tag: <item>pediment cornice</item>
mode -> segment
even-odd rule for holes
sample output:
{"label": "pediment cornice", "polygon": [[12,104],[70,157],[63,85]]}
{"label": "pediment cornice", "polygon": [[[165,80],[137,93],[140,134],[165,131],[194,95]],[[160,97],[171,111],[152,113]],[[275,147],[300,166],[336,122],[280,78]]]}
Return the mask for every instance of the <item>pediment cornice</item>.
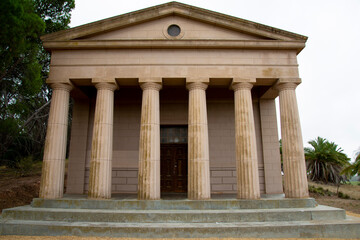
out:
{"label": "pediment cornice", "polygon": [[[170,2],[164,4],[113,17],[61,31],[45,35],[41,38],[44,43],[45,48],[50,50],[56,46],[58,47],[66,45],[69,47],[74,46],[98,46],[105,41],[97,41],[97,43],[87,40],[85,38],[109,32],[128,27],[166,17],[171,16],[178,16],[209,24],[258,37],[265,39],[269,42],[275,41],[273,45],[291,45],[289,42],[295,42],[292,45],[297,45],[298,53],[304,47],[299,48],[299,44],[304,46],[307,37],[283,30],[235,17],[200,8],[176,2]],[[125,44],[127,46],[131,45],[136,48],[135,43],[139,43],[138,47],[150,46],[155,47],[156,46],[165,47],[173,42],[173,46],[190,46],[188,40],[183,43],[176,43],[172,40],[168,41],[162,41],[161,45],[158,40],[154,41],[135,41],[131,44]],[[119,47],[127,41],[119,41],[109,41],[104,45],[108,46]],[[243,45],[246,46],[252,45],[247,41],[238,41],[237,46]],[[232,40],[225,45],[229,47],[234,44]],[[253,45],[263,41],[251,41]],[[202,47],[208,44],[202,43]],[[150,44],[157,42],[154,46]],[[214,42],[219,42],[219,40],[214,40]],[[195,45],[200,43],[194,43]],[[264,45],[262,42],[260,45]]]}

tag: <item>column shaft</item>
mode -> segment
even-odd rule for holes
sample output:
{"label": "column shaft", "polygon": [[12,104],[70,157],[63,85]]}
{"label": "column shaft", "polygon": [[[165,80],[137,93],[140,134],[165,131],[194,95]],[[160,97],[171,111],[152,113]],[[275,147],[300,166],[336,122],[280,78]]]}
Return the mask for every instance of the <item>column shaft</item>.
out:
{"label": "column shaft", "polygon": [[49,116],[47,130],[44,152],[40,190],[40,198],[53,199],[63,197],[66,149],[67,139],[68,119],[69,99],[71,86],[66,84],[52,84],[53,91]]}
{"label": "column shaft", "polygon": [[89,188],[88,197],[96,199],[107,199],[111,198],[111,189],[112,167],[113,137],[113,121],[114,99],[114,91],[116,88],[116,84],[106,83],[96,83],[97,92],[93,132],[91,154]]}
{"label": "column shaft", "polygon": [[203,83],[192,83],[188,85],[189,93],[188,140],[188,198],[190,199],[197,200],[210,199],[210,180],[209,157],[209,151],[208,128],[207,118],[206,95],[205,91],[207,87],[207,85]]}
{"label": "column shaft", "polygon": [[140,141],[139,146],[139,168],[138,191],[138,200],[153,200],[160,199],[160,127],[159,92],[161,88],[161,84],[148,82],[150,83],[144,83],[140,86],[143,90],[142,102],[141,117]]}
{"label": "column shaft", "polygon": [[234,96],[235,108],[235,128],[236,158],[237,180],[237,198],[242,199],[256,199],[260,198],[259,176],[258,171],[258,164],[256,143],[256,139],[254,119],[251,92],[252,84],[248,83],[238,83],[232,86],[235,92]]}
{"label": "column shaft", "polygon": [[285,181],[284,184],[285,192],[285,196],[289,198],[299,198],[308,197],[308,187],[305,162],[303,144],[300,122],[295,90],[297,84],[291,83],[286,83],[278,86],[279,92],[280,111],[281,119],[282,150]]}

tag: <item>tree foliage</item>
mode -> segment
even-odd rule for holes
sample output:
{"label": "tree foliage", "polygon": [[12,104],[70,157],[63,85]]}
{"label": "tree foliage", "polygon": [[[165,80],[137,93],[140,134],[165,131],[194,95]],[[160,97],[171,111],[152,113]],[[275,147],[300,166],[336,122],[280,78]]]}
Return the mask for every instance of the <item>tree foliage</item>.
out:
{"label": "tree foliage", "polygon": [[10,0],[2,0],[0,3],[0,20],[2,24],[0,24],[0,42],[1,46],[0,51],[1,61],[0,65],[1,107],[0,117],[4,118],[13,117],[19,117],[15,114],[22,110],[22,105],[26,104],[26,100],[40,90],[42,84],[41,77],[41,66],[37,60],[37,55],[39,48],[37,40],[45,29],[45,25],[41,18],[34,12],[34,8],[31,1],[27,0],[20,0],[16,1]]}
{"label": "tree foliage", "polygon": [[46,34],[62,30],[67,29],[70,22],[71,14],[72,9],[75,7],[75,0],[33,0],[36,8],[35,11],[37,15],[41,17],[45,23],[46,27],[45,32]]}
{"label": "tree foliage", "polygon": [[314,140],[308,142],[313,148],[305,148],[305,156],[307,167],[307,169],[310,179],[314,181],[320,181],[326,183],[339,183],[346,180],[346,176],[342,175],[342,170],[349,165],[349,159],[346,154],[344,154],[342,149],[336,144],[334,142],[330,142],[324,138],[319,137]]}
{"label": "tree foliage", "polygon": [[359,148],[355,155],[355,159],[354,163],[351,164],[346,167],[342,172],[342,173],[347,175],[349,176],[360,175],[360,148]]}
{"label": "tree foliage", "polygon": [[41,35],[68,28],[70,21],[70,14],[75,5],[74,0],[0,0],[0,20],[2,24],[0,26],[0,95],[1,99],[0,106],[0,164],[3,163],[14,166],[22,158],[33,156],[35,160],[41,158],[43,145],[45,139],[45,135],[51,90],[46,86],[45,81],[48,75],[50,59],[50,54],[43,49],[40,39]]}

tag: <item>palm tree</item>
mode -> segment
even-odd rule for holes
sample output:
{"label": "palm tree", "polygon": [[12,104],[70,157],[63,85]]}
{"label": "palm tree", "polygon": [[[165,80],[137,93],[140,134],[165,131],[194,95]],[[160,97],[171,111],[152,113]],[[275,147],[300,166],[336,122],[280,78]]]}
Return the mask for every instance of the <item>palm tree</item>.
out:
{"label": "palm tree", "polygon": [[359,148],[355,155],[355,162],[351,164],[345,168],[343,169],[342,173],[347,175],[349,176],[360,175],[360,148]]}
{"label": "palm tree", "polygon": [[346,180],[346,176],[342,174],[342,170],[349,165],[349,159],[346,154],[344,154],[342,149],[336,144],[334,142],[330,142],[324,138],[319,137],[316,139],[308,142],[313,148],[305,148],[305,156],[308,174],[309,174],[309,178],[313,181],[320,181],[326,183],[339,183]]}

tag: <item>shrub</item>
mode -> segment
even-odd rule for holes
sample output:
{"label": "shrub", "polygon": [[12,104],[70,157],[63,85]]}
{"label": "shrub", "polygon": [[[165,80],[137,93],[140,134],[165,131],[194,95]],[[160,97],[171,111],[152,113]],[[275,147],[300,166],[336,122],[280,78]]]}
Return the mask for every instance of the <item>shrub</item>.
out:
{"label": "shrub", "polygon": [[350,199],[350,196],[341,192],[338,192],[338,197],[344,199]]}
{"label": "shrub", "polygon": [[27,176],[32,172],[32,171],[34,167],[34,163],[33,158],[31,155],[20,159],[16,164],[16,169],[17,175],[22,176],[20,177]]}
{"label": "shrub", "polygon": [[310,186],[309,184],[309,192],[318,194],[323,196],[328,195],[326,196],[330,196],[334,195],[334,193],[328,190],[321,187]]}

